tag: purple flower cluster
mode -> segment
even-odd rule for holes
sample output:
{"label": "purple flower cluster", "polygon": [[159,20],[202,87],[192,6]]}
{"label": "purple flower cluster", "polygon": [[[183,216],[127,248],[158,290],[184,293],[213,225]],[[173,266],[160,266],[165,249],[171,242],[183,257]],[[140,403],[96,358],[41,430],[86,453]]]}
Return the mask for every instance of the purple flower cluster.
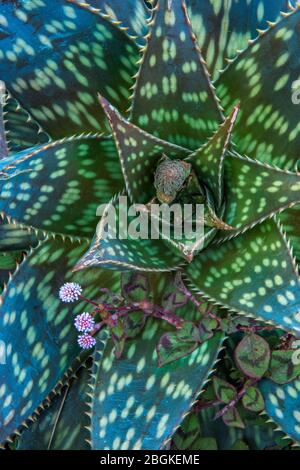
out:
{"label": "purple flower cluster", "polygon": [[75,326],[78,331],[86,333],[90,332],[94,329],[95,323],[94,318],[89,313],[85,312],[76,317],[74,322]]}
{"label": "purple flower cluster", "polygon": [[[80,332],[85,333],[78,336],[78,343],[81,348],[85,349],[89,349],[95,346],[96,342],[95,338],[89,333],[94,329],[95,325],[94,319],[90,313],[84,312],[76,317],[74,322],[76,329]],[[71,282],[67,282],[60,288],[59,293],[59,297],[63,302],[70,303],[79,300],[82,293],[82,287],[77,283]]]}
{"label": "purple flower cluster", "polygon": [[77,330],[84,333],[84,334],[79,336],[78,339],[78,343],[82,349],[89,349],[93,347],[96,343],[95,337],[94,339],[93,336],[89,334],[94,328],[95,327],[95,323],[94,319],[90,313],[84,312],[76,317],[74,323]]}
{"label": "purple flower cluster", "polygon": [[60,299],[64,302],[69,303],[76,301],[79,299],[82,292],[82,288],[81,287],[78,283],[68,282],[61,287],[59,291],[59,295]]}
{"label": "purple flower cluster", "polygon": [[89,349],[95,346],[96,342],[95,338],[87,333],[84,334],[79,336],[78,339],[78,343],[81,348],[85,349]]}

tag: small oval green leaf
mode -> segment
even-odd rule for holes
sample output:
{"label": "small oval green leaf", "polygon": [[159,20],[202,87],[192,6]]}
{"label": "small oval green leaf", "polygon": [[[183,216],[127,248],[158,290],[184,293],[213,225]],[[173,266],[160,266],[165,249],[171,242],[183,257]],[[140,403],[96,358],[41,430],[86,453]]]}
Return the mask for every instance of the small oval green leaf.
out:
{"label": "small oval green leaf", "polygon": [[265,374],[268,369],[270,361],[270,348],[267,342],[262,337],[252,333],[245,336],[238,345],[235,351],[235,360],[237,365],[246,376],[253,378],[261,378]]}

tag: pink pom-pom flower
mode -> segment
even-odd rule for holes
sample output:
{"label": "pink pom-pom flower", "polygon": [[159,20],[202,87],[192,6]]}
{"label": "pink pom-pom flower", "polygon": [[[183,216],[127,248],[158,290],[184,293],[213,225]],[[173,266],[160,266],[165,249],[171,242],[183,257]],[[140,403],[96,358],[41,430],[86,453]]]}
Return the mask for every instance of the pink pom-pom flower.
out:
{"label": "pink pom-pom flower", "polygon": [[95,346],[96,342],[95,338],[87,333],[84,334],[79,336],[78,339],[78,343],[81,348],[85,349],[89,349]]}
{"label": "pink pom-pom flower", "polygon": [[60,289],[59,292],[59,296],[62,301],[68,303],[73,302],[78,300],[82,292],[82,288],[81,287],[78,283],[68,282],[69,283],[65,283]]}
{"label": "pink pom-pom flower", "polygon": [[90,332],[94,329],[95,323],[94,319],[90,313],[85,312],[75,317],[74,325],[78,331],[83,332],[85,333]]}

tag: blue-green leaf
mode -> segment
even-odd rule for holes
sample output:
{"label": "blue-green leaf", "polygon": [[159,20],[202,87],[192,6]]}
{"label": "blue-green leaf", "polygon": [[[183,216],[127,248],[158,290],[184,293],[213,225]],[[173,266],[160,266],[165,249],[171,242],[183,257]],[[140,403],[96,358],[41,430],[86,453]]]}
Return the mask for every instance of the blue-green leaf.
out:
{"label": "blue-green leaf", "polygon": [[233,140],[237,145],[240,153],[256,159],[277,165],[282,168],[294,169],[299,157],[300,124],[299,87],[300,59],[298,52],[298,46],[300,39],[300,11],[296,9],[260,36],[230,65],[217,81],[217,91],[224,107],[231,107],[238,101],[241,105],[241,110],[233,134]]}
{"label": "blue-green leaf", "polygon": [[197,36],[202,53],[207,63],[208,67],[214,78],[218,76],[220,70],[226,65],[226,58],[231,58],[235,56],[238,49],[241,50],[247,46],[247,40],[257,37],[257,28],[264,29],[268,26],[267,21],[274,21],[278,19],[281,10],[286,11],[288,8],[288,0],[251,0],[243,1],[229,0],[231,1],[222,0],[218,1],[214,0],[186,0],[189,14],[194,32]]}
{"label": "blue-green leaf", "polygon": [[96,376],[92,409],[92,444],[94,449],[124,450],[129,449],[152,449],[156,450],[164,446],[182,420],[183,415],[189,410],[203,386],[215,362],[222,343],[223,334],[218,334],[212,339],[201,346],[190,355],[164,367],[158,368],[157,363],[156,345],[163,331],[162,324],[155,321],[149,321],[143,334],[138,339],[127,343],[122,358],[117,360],[114,356],[112,343],[110,341],[104,352],[103,358],[98,367]]}
{"label": "blue-green leaf", "polygon": [[147,25],[147,21],[150,15],[150,12],[146,6],[145,2],[142,0],[88,0],[90,5],[101,9],[103,13],[108,14],[112,19],[121,23],[122,27],[126,28],[129,34],[136,36],[137,42],[144,44],[144,37],[148,30]]}
{"label": "blue-green leaf", "polygon": [[36,409],[54,388],[74,362],[80,351],[76,338],[76,331],[73,326],[74,316],[88,307],[82,301],[75,304],[62,304],[58,297],[59,288],[66,281],[73,281],[81,284],[86,295],[91,298],[98,296],[101,286],[116,290],[120,288],[119,275],[116,273],[99,270],[91,270],[74,274],[70,270],[86,248],[86,243],[71,242],[58,237],[48,239],[42,243],[28,255],[10,280],[2,298],[0,321],[0,342],[4,349],[4,359],[0,365],[0,395],[2,403],[0,414],[0,442],[4,442]]}
{"label": "blue-green leaf", "polygon": [[296,204],[300,199],[300,174],[287,171],[246,158],[238,155],[230,154],[225,159],[225,183],[226,205],[224,217],[225,222],[237,229],[230,232],[223,232],[218,235],[219,240],[230,238],[240,232],[249,228],[279,212]]}
{"label": "blue-green leaf", "polygon": [[111,138],[82,136],[49,143],[11,156],[0,161],[0,178],[1,182],[0,195],[0,210],[6,215],[20,223],[47,231],[59,232],[76,236],[92,236],[97,222],[96,212],[99,204],[105,203],[123,186],[123,180],[114,144]]}
{"label": "blue-green leaf", "polygon": [[[182,264],[182,259],[169,250],[162,239],[151,239],[151,232],[147,233],[148,238],[134,238],[130,233],[131,224],[134,224],[138,217],[130,217],[128,216],[126,203],[116,197],[107,204],[93,240],[89,249],[79,261],[75,267],[78,270],[97,266],[106,268],[122,270],[153,271],[168,271],[176,269]],[[136,225],[136,229],[142,237],[140,232],[143,228],[148,226],[144,219],[141,219],[141,224]],[[119,222],[123,220],[127,221],[127,234],[125,227]],[[112,215],[115,222],[111,223]]]}
{"label": "blue-green leaf", "polygon": [[280,228],[273,220],[269,220],[249,231],[217,247],[211,247],[200,254],[186,270],[189,278],[196,288],[211,299],[231,310],[263,320],[299,334],[300,328],[300,285],[297,268],[294,263],[288,244]]}
{"label": "blue-green leaf", "polygon": [[0,159],[7,157],[8,153],[7,139],[6,134],[5,124],[4,117],[4,107],[6,99],[6,95],[4,82],[0,82]]}
{"label": "blue-green leaf", "polygon": [[78,376],[62,389],[51,401],[51,405],[46,407],[29,427],[22,432],[18,442],[17,450],[89,450],[90,446],[87,441],[91,440],[87,427],[89,424],[89,418],[86,413],[88,409],[86,402],[89,390],[90,372],[89,368],[82,367],[77,374]]}
{"label": "blue-green leaf", "polygon": [[265,410],[268,415],[278,426],[281,430],[297,442],[300,442],[300,381],[299,379],[285,385],[279,385],[265,378],[260,384],[260,389],[263,395],[265,402]]}
{"label": "blue-green leaf", "polygon": [[8,93],[4,107],[5,117],[5,126],[6,136],[10,153],[18,152],[37,145],[44,144],[50,141],[49,135],[43,130],[38,122],[30,115],[28,111],[21,107],[17,100]]}
{"label": "blue-green leaf", "polygon": [[43,234],[41,232],[38,237],[36,232],[28,229],[29,228],[21,226],[10,222],[5,218],[0,218],[0,252],[5,251],[25,250],[32,246],[34,246],[37,244],[37,240],[43,238]]}
{"label": "blue-green leaf", "polygon": [[223,198],[223,191],[224,187],[223,183],[224,163],[225,156],[228,148],[233,127],[238,114],[239,108],[235,107],[231,114],[212,137],[205,145],[188,157],[187,161],[191,162],[199,177],[204,182],[209,186],[215,198],[215,202],[219,208]]}
{"label": "blue-green leaf", "polygon": [[184,0],[158,0],[154,10],[154,17],[151,22],[151,27],[144,53],[134,92],[132,108],[132,121],[154,135],[173,143],[193,149],[199,148],[217,127],[222,120],[221,113],[203,60],[188,18]]}
{"label": "blue-green leaf", "polygon": [[103,129],[104,116],[97,102],[96,93],[101,92],[107,95],[120,110],[124,111],[128,108],[129,89],[133,81],[131,77],[137,70],[138,48],[133,39],[106,15],[92,11],[87,4],[73,0],[51,0],[51,2],[32,1],[12,2],[1,2],[0,76],[12,94],[54,140],[80,132],[97,132]]}
{"label": "blue-green leaf", "polygon": [[159,139],[154,136],[147,133],[138,127],[125,120],[118,112],[106,99],[100,96],[100,102],[108,118],[117,146],[128,194],[134,202],[143,203],[148,203],[155,194],[154,183],[154,171],[159,160],[164,153],[170,157],[183,157],[188,154],[188,150],[176,145],[174,145]]}

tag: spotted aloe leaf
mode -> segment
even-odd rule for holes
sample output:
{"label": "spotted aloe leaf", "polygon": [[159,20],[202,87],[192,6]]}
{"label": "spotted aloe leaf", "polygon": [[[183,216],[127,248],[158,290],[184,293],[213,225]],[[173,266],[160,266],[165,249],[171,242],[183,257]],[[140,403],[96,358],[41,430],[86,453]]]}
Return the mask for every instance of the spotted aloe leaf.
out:
{"label": "spotted aloe leaf", "polygon": [[8,148],[11,153],[18,152],[37,145],[46,143],[50,141],[49,135],[45,132],[37,121],[30,115],[28,111],[21,107],[17,100],[8,93],[6,99],[4,106],[5,120],[5,126],[6,138],[8,142]]}
{"label": "spotted aloe leaf", "polygon": [[151,321],[138,341],[128,343],[121,359],[116,360],[113,351],[112,343],[110,342],[104,352],[103,359],[99,364],[96,372],[95,387],[93,392],[92,415],[92,444],[94,449],[112,449],[117,450],[124,449],[158,449],[164,446],[182,420],[182,416],[189,410],[206,381],[216,359],[222,343],[222,334],[218,334],[187,357],[161,368],[157,368],[157,357],[155,347],[162,332],[162,325]]}
{"label": "spotted aloe leaf", "polygon": [[0,159],[7,157],[8,153],[8,149],[6,135],[5,126],[4,107],[6,99],[6,97],[5,86],[3,82],[0,82]]}
{"label": "spotted aloe leaf", "polygon": [[[28,247],[36,245],[38,240],[36,232],[24,227],[11,223],[5,218],[0,218],[0,252],[4,251],[8,251],[23,250],[28,248]],[[43,238],[43,234],[39,234],[39,239]]]}
{"label": "spotted aloe leaf", "polygon": [[193,263],[186,271],[189,278],[198,290],[210,298],[230,309],[246,315],[255,317],[274,324],[286,329],[299,333],[300,328],[299,305],[299,284],[298,271],[291,254],[290,249],[281,229],[273,220],[269,220],[242,235],[220,246],[217,251],[214,246],[207,249],[196,258]]}
{"label": "spotted aloe leaf", "polygon": [[[46,407],[29,427],[21,433],[18,443],[17,450],[89,450],[90,446],[87,441],[89,440],[89,433],[87,429],[89,423],[89,419],[86,413],[88,409],[86,402],[89,390],[90,372],[89,368],[82,367],[78,372],[76,378],[71,379],[70,383],[63,387],[59,394],[52,399],[51,405]],[[76,408],[76,413],[73,412]]]}
{"label": "spotted aloe leaf", "polygon": [[219,75],[219,71],[226,65],[226,59],[235,57],[237,50],[244,49],[247,45],[247,40],[251,40],[257,36],[257,28],[263,29],[268,26],[268,21],[276,21],[280,16],[280,10],[288,11],[289,4],[289,0],[278,0],[274,1],[266,0],[248,0],[247,2],[223,1],[216,2],[213,0],[202,1],[196,0],[186,0],[188,11],[194,31],[209,69],[215,77]]}
{"label": "spotted aloe leaf", "polygon": [[119,277],[113,271],[91,270],[75,274],[70,271],[78,258],[86,248],[86,243],[72,242],[58,237],[43,242],[27,256],[10,280],[2,296],[0,327],[0,340],[5,346],[5,364],[0,364],[0,393],[2,404],[0,415],[0,442],[4,442],[35,410],[55,387],[77,358],[80,350],[76,340],[76,331],[73,327],[74,314],[83,312],[84,305],[81,301],[76,306],[68,304],[63,308],[58,298],[58,291],[63,282],[71,279],[84,287],[87,294],[92,297],[98,293],[99,285],[108,286],[117,290],[119,286]]}
{"label": "spotted aloe leaf", "polygon": [[121,23],[121,26],[125,28],[129,34],[136,36],[137,42],[144,44],[144,38],[148,31],[147,26],[147,20],[150,16],[150,12],[147,7],[145,2],[142,0],[127,0],[125,3],[124,0],[88,0],[90,5],[96,8],[100,8],[102,12],[110,16],[114,20]]}
{"label": "spotted aloe leaf", "polygon": [[300,128],[299,121],[299,106],[293,103],[293,94],[298,99],[299,83],[298,85],[300,61],[297,51],[297,45],[299,41],[299,30],[298,26],[300,14],[299,8],[285,16],[274,26],[259,36],[226,70],[221,76],[216,84],[219,98],[220,96],[223,106],[233,106],[237,101],[241,103],[241,110],[238,121],[234,130],[234,140],[238,146],[239,151],[259,160],[275,164],[283,168],[293,169],[298,159],[298,152]]}
{"label": "spotted aloe leaf", "polygon": [[181,157],[188,154],[188,150],[176,145],[166,142],[151,135],[124,119],[118,112],[105,98],[100,97],[101,104],[107,116],[115,138],[117,145],[122,168],[127,191],[133,202],[148,203],[154,195],[153,180],[153,174],[157,163],[164,153],[171,157]]}
{"label": "spotted aloe leaf", "polygon": [[300,206],[299,204],[285,211],[279,216],[280,220],[289,239],[293,248],[293,252],[298,261],[300,260],[300,214],[299,212]]}
{"label": "spotted aloe leaf", "polygon": [[158,0],[154,10],[151,29],[143,56],[142,63],[135,86],[131,114],[133,123],[138,125],[157,136],[170,142],[193,149],[200,147],[216,128],[222,120],[221,113],[200,52],[187,15],[185,3],[181,0]]}
{"label": "spotted aloe leaf", "polygon": [[263,395],[265,402],[265,410],[267,414],[277,425],[279,429],[280,429],[294,440],[299,443],[300,441],[300,380],[298,379],[288,384],[283,385],[279,385],[265,378],[260,384],[260,389]]}
{"label": "spotted aloe leaf", "polygon": [[97,132],[102,129],[103,117],[97,104],[96,95],[99,91],[108,95],[114,104],[124,111],[128,107],[129,88],[132,83],[131,75],[135,74],[138,49],[133,39],[106,15],[91,11],[88,6],[72,0],[54,0],[50,2],[6,2],[1,5],[1,55],[0,76],[7,84],[9,90],[25,109],[29,110],[31,114],[51,137],[56,139],[80,132]]}
{"label": "spotted aloe leaf", "polygon": [[122,177],[116,157],[115,147],[110,138],[103,138],[86,136],[53,142],[24,151],[1,160],[0,168],[0,178],[2,182],[0,192],[1,199],[0,206],[2,212],[19,223],[38,228],[43,230],[70,234],[76,236],[88,236],[93,233],[97,222],[96,211],[99,204],[103,203],[122,187]]}
{"label": "spotted aloe leaf", "polygon": [[225,159],[226,181],[226,207],[224,217],[225,222],[237,229],[229,233],[221,233],[217,238],[222,239],[230,237],[253,226],[269,217],[294,205],[300,200],[300,177],[299,173],[294,173],[264,164],[238,155],[231,154]]}
{"label": "spotted aloe leaf", "polygon": [[[127,230],[122,234],[122,225],[119,231],[120,220],[125,220],[127,224],[127,228],[133,230],[132,223],[135,223],[134,218],[130,218],[127,213],[127,205],[116,196],[107,205],[97,229],[96,234],[87,253],[79,260],[74,269],[78,270],[86,268],[99,266],[122,270],[153,271],[169,271],[178,268],[182,263],[182,259],[174,254],[171,250],[167,250],[162,239],[151,239],[147,231],[148,238],[133,238]],[[106,214],[116,214],[116,220],[115,226],[107,228],[106,224],[111,216]],[[140,228],[136,228],[138,233]]]}
{"label": "spotted aloe leaf", "polygon": [[213,136],[205,145],[189,156],[188,160],[193,164],[193,168],[197,171],[199,177],[209,185],[212,192],[216,198],[217,205],[220,206],[223,199],[223,191],[224,161],[230,140],[231,134],[240,108],[236,106],[230,115]]}

